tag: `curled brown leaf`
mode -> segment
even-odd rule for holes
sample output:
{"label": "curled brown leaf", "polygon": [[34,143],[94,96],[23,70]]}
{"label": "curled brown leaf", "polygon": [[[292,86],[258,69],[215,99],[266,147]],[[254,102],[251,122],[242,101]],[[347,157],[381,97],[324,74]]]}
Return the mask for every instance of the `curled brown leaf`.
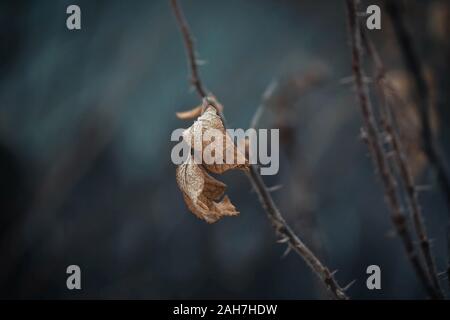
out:
{"label": "curled brown leaf", "polygon": [[226,185],[209,175],[203,167],[195,163],[191,155],[185,163],[177,167],[176,174],[177,183],[183,194],[184,199],[190,211],[195,214],[198,218],[202,219],[209,223],[213,223],[225,216],[234,216],[240,214],[229,200],[228,196],[224,196]]}
{"label": "curled brown leaf", "polygon": [[[245,155],[245,145],[241,148],[236,147],[233,140],[225,129],[222,120],[217,111],[214,107],[208,106],[203,114],[195,121],[193,125],[184,132],[183,136],[185,140],[195,151],[200,153],[202,158],[202,164],[211,172],[220,174],[231,169],[235,169],[248,170],[249,163]],[[220,143],[222,148],[221,154],[217,155],[220,161],[216,162],[205,159],[205,150],[211,149],[211,156],[212,158],[216,156],[215,149],[216,144],[219,144],[219,150],[220,148]],[[207,134],[215,131],[215,138],[214,140]]]}
{"label": "curled brown leaf", "polygon": [[183,138],[188,144],[193,152],[183,164],[177,167],[176,173],[177,183],[183,194],[184,199],[190,211],[200,218],[210,223],[214,223],[224,216],[235,216],[239,213],[224,193],[226,188],[225,184],[209,175],[207,171],[220,174],[231,169],[237,169],[248,170],[249,164],[245,154],[245,144],[238,148],[226,130],[221,116],[222,106],[213,96],[204,99],[202,105],[185,113],[177,114],[178,118],[187,119],[197,115],[197,120],[187,129],[183,133]]}

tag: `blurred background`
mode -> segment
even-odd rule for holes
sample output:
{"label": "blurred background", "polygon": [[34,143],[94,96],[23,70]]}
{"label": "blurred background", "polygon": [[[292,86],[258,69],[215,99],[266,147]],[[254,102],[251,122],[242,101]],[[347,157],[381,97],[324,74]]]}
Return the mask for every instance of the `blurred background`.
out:
{"label": "blurred background", "polygon": [[[174,113],[200,104],[197,95],[191,90],[183,42],[168,1],[120,0],[49,1],[1,0],[0,13],[0,298],[41,299],[146,299],[193,298],[322,299],[328,296],[300,257],[293,253],[282,259],[285,245],[276,243],[275,233],[243,172],[228,172],[219,178],[228,185],[227,194],[240,212],[239,217],[225,218],[210,226],[189,212],[175,181],[175,168],[170,159],[172,130],[190,126],[192,122],[178,120]],[[272,194],[295,231],[336,274],[341,285],[357,280],[347,293],[355,299],[426,298],[392,226],[380,183],[360,134],[362,119],[352,86],[351,65],[344,1],[306,0],[225,1],[189,0],[180,1],[196,39],[197,52],[204,62],[199,70],[206,87],[223,103],[229,128],[247,128],[267,86],[275,79],[277,86],[260,121],[260,128],[281,128],[280,173],[263,179],[270,186],[283,186]],[[446,229],[448,210],[435,178],[419,147],[417,114],[411,94],[410,77],[405,71],[388,16],[382,11],[382,29],[368,32],[381,55],[402,102],[395,105],[416,184],[424,187],[420,197],[439,272],[447,268]],[[404,16],[429,79],[434,103],[433,129],[449,159],[449,100],[449,1],[427,1],[405,1]],[[382,290],[366,289],[366,267],[374,263],[382,267]],[[82,291],[66,289],[66,268],[73,263],[82,269]],[[71,4],[80,5],[82,30],[72,32],[66,28],[66,7]],[[359,7],[363,9],[380,1],[363,1]],[[367,75],[373,74],[368,63]]]}

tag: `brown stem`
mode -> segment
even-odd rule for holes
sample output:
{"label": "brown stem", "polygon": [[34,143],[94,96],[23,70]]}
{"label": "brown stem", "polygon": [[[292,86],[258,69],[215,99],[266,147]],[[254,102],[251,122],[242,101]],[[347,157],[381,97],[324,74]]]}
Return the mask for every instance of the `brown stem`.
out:
{"label": "brown stem", "polygon": [[375,83],[380,99],[381,121],[385,131],[389,136],[394,152],[394,161],[399,173],[406,196],[409,209],[413,218],[415,230],[420,242],[421,251],[425,261],[428,273],[436,290],[442,299],[444,296],[438,278],[435,260],[432,254],[426,228],[424,221],[421,207],[419,202],[418,195],[405,154],[400,138],[395,127],[394,116],[390,106],[387,101],[386,86],[388,86],[385,78],[386,70],[379,54],[367,35],[361,27],[361,32],[362,42],[368,54],[372,59],[374,64],[376,80]]}
{"label": "brown stem", "polygon": [[258,195],[259,199],[269,218],[276,232],[280,238],[280,242],[287,242],[290,247],[302,257],[311,269],[322,281],[336,299],[348,299],[343,289],[338,284],[334,278],[332,273],[321,262],[315,255],[295,234],[282,216],[279,210],[274,202],[255,165],[251,165],[248,176],[254,188]]}
{"label": "brown stem", "polygon": [[[261,177],[256,166],[252,165],[247,175],[254,188],[258,195],[260,201],[277,233],[281,238],[280,242],[285,242],[296,252],[301,256],[312,270],[322,281],[336,299],[348,299],[343,289],[337,283],[329,269],[325,267],[309,248],[298,238],[286,222],[274,202],[271,195]],[[203,98],[207,97],[202,87],[197,71],[197,66],[195,61],[194,49],[191,35],[181,10],[176,0],[170,0],[179,25],[183,35],[185,45],[188,53],[193,82],[196,87],[198,94]]]}
{"label": "brown stem", "polygon": [[411,37],[406,28],[398,5],[395,1],[387,1],[386,8],[391,18],[395,33],[399,43],[400,47],[406,66],[414,80],[416,88],[417,96],[419,103],[419,112],[421,116],[422,142],[424,150],[430,163],[434,168],[438,176],[438,179],[444,192],[449,210],[450,210],[450,183],[445,164],[438,151],[430,125],[430,118],[429,93],[419,58],[417,56],[412,43]]}
{"label": "brown stem", "polygon": [[171,5],[181,32],[183,36],[183,39],[187,53],[189,66],[191,73],[191,82],[200,97],[203,98],[207,96],[207,94],[201,82],[198,72],[198,66],[195,51],[193,40],[188,24],[179,5],[177,0],[170,0]]}
{"label": "brown stem", "polygon": [[[450,182],[447,167],[444,160],[441,155],[438,145],[434,139],[430,124],[430,100],[428,88],[420,61],[414,48],[411,36],[406,27],[398,4],[394,1],[386,1],[386,8],[387,12],[390,16],[405,64],[414,81],[419,103],[419,113],[421,117],[422,147],[427,157],[430,164],[436,173],[438,181],[445,197],[450,218]],[[448,255],[448,277],[450,286],[450,234],[447,234],[449,250]],[[447,233],[450,229],[450,219],[449,221]]]}
{"label": "brown stem", "polygon": [[385,197],[388,203],[390,209],[392,222],[398,234],[401,239],[406,253],[418,277],[429,295],[433,298],[439,298],[439,295],[431,284],[413,245],[413,241],[408,228],[406,219],[401,209],[400,202],[397,195],[395,180],[390,168],[383,148],[382,141],[377,125],[368,95],[367,88],[364,82],[364,77],[361,65],[361,37],[360,26],[357,20],[357,10],[355,0],[346,0],[348,17],[349,33],[352,55],[352,67],[356,89],[357,96],[361,109],[365,129],[367,133],[367,140],[371,156],[378,171],[384,188]]}

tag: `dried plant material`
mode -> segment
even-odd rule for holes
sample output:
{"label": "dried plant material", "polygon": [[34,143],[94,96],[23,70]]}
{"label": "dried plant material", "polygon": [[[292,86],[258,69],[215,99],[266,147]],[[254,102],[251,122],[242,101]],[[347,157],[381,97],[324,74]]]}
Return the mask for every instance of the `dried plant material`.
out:
{"label": "dried plant material", "polygon": [[194,124],[183,132],[183,138],[189,145],[193,152],[184,164],[178,166],[176,173],[177,183],[183,194],[184,199],[190,211],[200,218],[210,223],[214,223],[224,216],[235,216],[239,213],[230,201],[228,197],[224,195],[226,185],[209,175],[207,171],[220,174],[231,169],[239,169],[248,170],[248,161],[244,153],[239,150],[225,129],[220,113],[223,107],[218,103],[214,97],[209,97],[204,100],[202,105],[185,113],[177,114],[178,118],[188,119],[195,115],[199,115]]}
{"label": "dried plant material", "polygon": [[209,95],[209,96],[203,99],[203,112],[205,112],[208,107],[210,106],[214,107],[220,114],[223,110],[223,105],[220,103],[218,101],[214,95]]}
{"label": "dried plant material", "polygon": [[184,199],[190,211],[195,214],[198,218],[202,219],[209,223],[213,223],[225,216],[234,216],[240,214],[230,201],[227,195],[223,197],[226,188],[225,184],[210,176],[202,166],[195,163],[191,155],[185,163],[177,167],[176,174],[177,183],[183,194]]}
{"label": "dried plant material", "polygon": [[[190,110],[179,112],[176,113],[176,115],[179,119],[184,120],[190,120],[195,119],[201,116],[201,114],[205,111],[206,107],[206,105],[200,105]],[[221,113],[223,109],[223,106],[216,100],[214,96],[209,96],[208,99],[211,103],[213,103],[215,108],[217,108]]]}
{"label": "dried plant material", "polygon": [[[205,168],[211,172],[220,174],[231,169],[237,169],[248,170],[249,163],[245,155],[245,145],[240,148],[236,147],[233,140],[225,129],[221,118],[218,114],[216,109],[211,106],[207,106],[205,111],[194,123],[194,124],[183,133],[183,137],[188,144],[193,148],[195,153],[201,158],[201,162]],[[222,150],[217,155],[216,150]]]}
{"label": "dried plant material", "polygon": [[[276,232],[280,237],[289,239],[288,246],[294,249],[297,254],[302,257],[306,263],[328,289],[336,299],[349,299],[344,291],[335,280],[333,275],[326,266],[322,264],[320,260],[315,255],[293,232],[280,213],[273,200],[255,166],[250,166],[248,177],[259,197],[260,202],[267,213],[270,220],[271,220]],[[207,96],[198,75],[195,52],[190,31],[177,0],[171,0],[171,6],[181,30],[188,55],[188,58],[191,71],[191,81],[196,89],[197,93],[203,98]]]}
{"label": "dried plant material", "polygon": [[176,112],[176,115],[179,119],[184,120],[194,119],[200,116],[202,111],[202,106],[200,105],[190,110],[181,112]]}

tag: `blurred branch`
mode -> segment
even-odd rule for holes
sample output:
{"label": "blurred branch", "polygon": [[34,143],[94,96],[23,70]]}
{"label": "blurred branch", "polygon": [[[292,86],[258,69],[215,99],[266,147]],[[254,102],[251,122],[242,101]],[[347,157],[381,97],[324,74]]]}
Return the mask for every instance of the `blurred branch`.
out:
{"label": "blurred branch", "polygon": [[[334,277],[327,267],[325,267],[309,248],[298,238],[286,222],[274,202],[270,193],[261,176],[258,172],[257,166],[251,165],[247,175],[254,188],[258,195],[260,201],[275,229],[280,238],[279,243],[286,243],[302,257],[311,269],[322,281],[336,299],[349,299],[343,289],[339,286]],[[197,71],[197,67],[195,60],[194,49],[192,41],[192,37],[186,23],[181,10],[176,0],[170,0],[174,12],[183,35],[184,41],[188,54],[193,81],[196,86],[197,92],[202,98],[208,98],[201,86]]]}
{"label": "blurred branch", "polygon": [[[414,48],[411,36],[406,27],[398,4],[394,1],[386,1],[386,8],[388,14],[389,14],[394,28],[394,32],[399,44],[402,55],[407,68],[414,80],[417,93],[417,97],[419,101],[419,112],[421,120],[422,146],[430,164],[433,168],[437,176],[439,183],[444,194],[450,216],[450,182],[447,168],[444,160],[441,155],[439,148],[433,137],[430,122],[430,100],[428,88],[419,58]],[[447,232],[449,250],[448,275],[450,280],[450,220],[449,222]]]}
{"label": "blurred branch", "polygon": [[[278,81],[272,80],[263,93],[261,101],[255,112],[250,124],[250,128],[257,128],[263,113],[270,108],[272,112],[276,114],[273,127],[280,129],[280,147],[284,147],[286,154],[291,166],[289,176],[291,177],[289,186],[282,195],[285,199],[281,201],[282,205],[279,209],[283,211],[286,216],[293,214],[297,217],[301,218],[298,228],[294,228],[300,231],[303,240],[308,242],[309,248],[320,260],[321,244],[318,238],[318,231],[315,219],[315,212],[310,207],[310,202],[308,188],[305,184],[306,176],[304,172],[305,168],[305,162],[298,159],[298,151],[294,152],[299,147],[295,137],[298,129],[293,117],[296,113],[295,108],[296,102],[302,96],[306,95],[323,82],[326,73],[324,67],[314,63],[308,70],[303,70]],[[328,297],[328,292],[321,279],[317,277],[315,285],[317,293],[320,298],[324,298]],[[286,250],[282,256],[283,258],[289,254],[292,250],[291,246],[287,246]],[[272,194],[273,188],[266,188]],[[281,235],[282,239],[285,237]]]}
{"label": "blurred branch", "polygon": [[[308,68],[296,73],[281,83],[276,95],[272,98],[272,112],[275,116],[272,126],[280,129],[280,150],[284,150],[289,168],[289,183],[287,189],[280,196],[281,209],[287,216],[291,215],[296,218],[293,227],[301,233],[303,239],[321,260],[326,257],[317,216],[317,194],[313,189],[314,179],[311,175],[312,169],[308,166],[308,162],[304,155],[309,143],[297,137],[305,135],[301,120],[307,118],[312,121],[310,113],[308,116],[308,98],[304,103],[298,104],[299,100],[321,87],[328,76],[328,70],[326,66],[318,62],[309,64]],[[324,298],[326,293],[321,283],[315,281],[315,288],[319,297]],[[300,120],[292,115],[302,114]],[[301,112],[295,109],[301,106]]]}
{"label": "blurred branch", "polygon": [[267,107],[268,101],[273,95],[278,86],[278,81],[275,79],[273,79],[266,88],[262,96],[262,100],[256,111],[253,116],[250,123],[250,128],[257,129],[260,119],[262,115]]}
{"label": "blurred branch", "polygon": [[408,228],[406,219],[401,209],[400,202],[397,195],[395,180],[390,168],[383,148],[382,139],[379,132],[370,101],[368,96],[367,87],[363,80],[363,71],[361,65],[361,38],[360,25],[357,21],[357,9],[355,0],[346,0],[348,19],[349,33],[352,55],[352,66],[356,89],[356,93],[361,109],[364,125],[367,135],[367,141],[374,164],[378,171],[384,188],[384,193],[390,209],[391,215],[391,219],[398,234],[402,240],[405,251],[418,277],[426,290],[431,297],[436,299],[441,298],[439,294],[430,282],[428,277],[416,252],[411,235]]}
{"label": "blurred branch", "polygon": [[435,262],[431,250],[426,228],[424,221],[421,207],[419,202],[417,190],[405,154],[400,138],[394,126],[393,115],[390,104],[387,101],[386,87],[387,85],[385,76],[386,70],[379,54],[363,28],[361,28],[361,32],[362,42],[365,47],[368,54],[372,59],[375,67],[375,75],[376,79],[375,84],[380,98],[381,122],[385,131],[389,136],[394,152],[394,162],[399,171],[402,182],[407,198],[409,209],[412,215],[416,233],[419,239],[421,251],[424,258],[429,275],[437,292],[443,298],[443,293],[438,278]]}

